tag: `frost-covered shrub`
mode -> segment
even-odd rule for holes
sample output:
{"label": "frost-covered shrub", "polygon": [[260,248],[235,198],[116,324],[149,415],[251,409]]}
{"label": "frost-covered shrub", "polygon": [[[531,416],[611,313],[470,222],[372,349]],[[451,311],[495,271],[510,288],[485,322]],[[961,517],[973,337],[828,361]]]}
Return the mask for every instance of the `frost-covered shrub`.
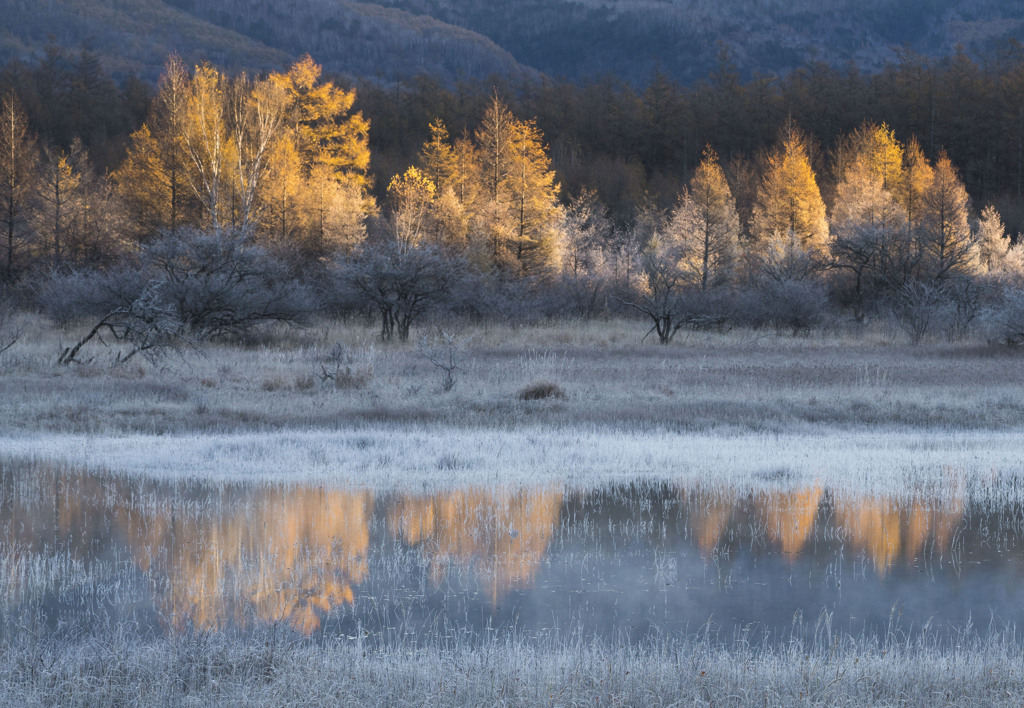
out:
{"label": "frost-covered shrub", "polygon": [[906,332],[913,344],[917,344],[929,333],[945,325],[949,321],[951,314],[951,300],[945,289],[941,285],[929,282],[915,280],[902,285],[892,293],[891,313],[896,324]]}
{"label": "frost-covered shrub", "polygon": [[292,278],[284,267],[242,233],[225,231],[214,233],[186,231],[166,236],[145,246],[134,263],[110,270],[83,270],[53,274],[41,283],[36,292],[37,305],[52,318],[61,323],[103,316],[119,308],[129,310],[146,294],[147,308],[156,308],[173,316],[196,340],[223,337],[250,337],[263,326],[273,322],[302,323],[315,308],[315,298],[309,289]]}
{"label": "frost-covered shrub", "polygon": [[292,278],[285,266],[252,241],[246,233],[226,231],[208,233],[196,230],[165,237],[147,246],[141,255],[142,269],[152,279],[163,283],[162,294],[188,328],[200,338],[233,337],[251,337],[256,330],[272,322],[303,324],[316,306],[315,298],[309,289]]}
{"label": "frost-covered shrub", "polygon": [[981,317],[986,334],[990,340],[1004,343],[1010,346],[1017,346],[1024,345],[1024,290],[1014,289],[1005,292],[1001,302],[986,310]]}
{"label": "frost-covered shrub", "polygon": [[736,317],[739,321],[754,327],[771,326],[781,330],[790,330],[794,335],[808,332],[824,322],[828,307],[828,298],[825,286],[816,280],[783,278],[778,280],[768,279],[752,289],[739,294],[735,302]]}

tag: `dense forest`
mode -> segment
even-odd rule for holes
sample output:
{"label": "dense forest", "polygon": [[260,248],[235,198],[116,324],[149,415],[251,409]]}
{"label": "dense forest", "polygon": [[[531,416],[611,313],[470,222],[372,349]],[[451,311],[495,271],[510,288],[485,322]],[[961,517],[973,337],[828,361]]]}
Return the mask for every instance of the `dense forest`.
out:
{"label": "dense forest", "polygon": [[180,327],[204,336],[239,336],[266,320],[298,321],[316,309],[377,312],[385,338],[406,338],[413,321],[430,309],[500,317],[640,311],[665,343],[683,326],[776,325],[800,332],[821,323],[827,311],[848,313],[855,320],[899,315],[914,339],[937,327],[963,335],[985,309],[1016,303],[1024,248],[1011,244],[1024,216],[1024,56],[1016,47],[979,63],[961,52],[937,63],[909,53],[874,75],[814,63],[782,78],[743,79],[725,50],[713,75],[689,88],[656,73],[643,89],[610,78],[581,85],[543,80],[464,82],[449,88],[426,76],[405,84],[353,83],[328,75],[308,56],[282,71],[251,76],[169,58],[155,87],[132,76],[116,83],[88,51],[71,53],[52,46],[38,64],[11,62],[0,71],[3,274],[7,295],[61,318],[113,316],[105,325],[145,347]]}

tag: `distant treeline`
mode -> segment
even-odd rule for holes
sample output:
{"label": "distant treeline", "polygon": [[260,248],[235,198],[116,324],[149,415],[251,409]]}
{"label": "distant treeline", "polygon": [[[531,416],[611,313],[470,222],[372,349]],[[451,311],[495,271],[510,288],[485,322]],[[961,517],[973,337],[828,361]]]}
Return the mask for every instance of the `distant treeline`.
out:
{"label": "distant treeline", "polygon": [[744,82],[724,52],[718,70],[694,86],[684,86],[656,73],[642,90],[612,77],[583,85],[547,81],[515,86],[485,82],[448,89],[427,77],[397,88],[360,85],[358,104],[370,120],[375,172],[384,179],[410,161],[429,134],[429,121],[441,116],[453,135],[476,122],[495,89],[517,115],[534,116],[548,142],[553,165],[566,196],[592,187],[620,222],[629,220],[645,200],[669,208],[700,162],[704,148],[710,145],[721,157],[739,200],[744,195],[734,182],[750,171],[756,172],[783,125],[791,119],[810,137],[813,164],[827,202],[839,179],[828,168],[838,141],[866,121],[888,125],[904,143],[916,135],[926,155],[933,160],[944,150],[956,166],[979,210],[990,203],[998,208],[1012,234],[1024,230],[1024,48],[1014,45],[1002,54],[977,60],[960,52],[940,62],[909,53],[877,74],[864,74],[853,65],[840,69],[816,63],[783,77],[767,76]]}
{"label": "distant treeline", "polygon": [[[839,179],[829,171],[830,158],[840,138],[867,121],[887,125],[903,143],[916,135],[926,156],[934,160],[943,149],[956,166],[976,206],[995,205],[1012,235],[1024,230],[1024,48],[1011,43],[1002,53],[977,60],[961,52],[939,62],[909,53],[877,74],[864,74],[853,65],[840,70],[821,63],[808,66],[783,77],[766,76],[743,82],[725,51],[715,72],[691,87],[656,73],[642,90],[613,77],[582,85],[546,80],[512,86],[503,80],[463,82],[450,89],[427,75],[401,85],[359,82],[355,107],[370,121],[371,176],[379,198],[392,178],[414,162],[434,120],[441,119],[454,137],[476,125],[496,92],[516,116],[533,117],[544,134],[564,200],[586,188],[594,189],[619,223],[630,222],[640,205],[671,206],[699,163],[706,145],[719,154],[742,208],[743,192],[734,181],[754,171],[790,118],[809,137],[812,160],[826,202]],[[15,91],[38,138],[66,151],[77,136],[99,172],[115,168],[123,156],[127,137],[144,122],[155,87],[131,76],[117,85],[88,51],[70,53],[52,46],[40,63],[30,65],[14,60],[0,70],[0,93]]]}

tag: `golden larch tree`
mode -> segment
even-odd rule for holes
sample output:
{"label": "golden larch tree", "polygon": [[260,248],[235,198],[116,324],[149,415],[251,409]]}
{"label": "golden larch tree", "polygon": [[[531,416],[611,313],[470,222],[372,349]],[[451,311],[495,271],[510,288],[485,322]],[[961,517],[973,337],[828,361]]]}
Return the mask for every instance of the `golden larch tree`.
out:
{"label": "golden larch tree", "polygon": [[943,152],[936,161],[930,185],[923,196],[921,234],[924,258],[925,275],[940,281],[956,275],[972,275],[977,266],[977,250],[968,221],[969,199],[965,188],[947,155]]}
{"label": "golden larch tree", "polygon": [[547,271],[560,261],[560,244],[556,227],[560,212],[557,200],[558,189],[541,133],[534,121],[519,121],[495,95],[475,133],[475,151],[457,144],[455,151],[458,165],[471,155],[476,155],[475,166],[467,165],[467,171],[476,176],[481,186],[472,208],[478,227],[488,240],[492,267],[514,270],[523,275],[536,275]]}
{"label": "golden larch tree", "polygon": [[287,106],[286,123],[293,133],[297,151],[306,170],[311,171],[316,164],[323,164],[332,168],[337,178],[352,181],[365,188],[368,183],[366,175],[370,160],[369,141],[369,123],[360,112],[350,114],[357,93],[336,87],[332,82],[321,82],[322,69],[307,53],[284,74],[271,74],[270,81],[284,92]]}
{"label": "golden larch tree", "polygon": [[811,164],[805,140],[795,128],[789,127],[783,133],[777,146],[767,157],[767,165],[756,198],[752,214],[751,231],[760,249],[770,252],[782,251],[791,240],[804,251],[813,254],[823,254],[827,246],[828,228],[825,208]]}
{"label": "golden larch tree", "polygon": [[83,169],[87,169],[84,151],[80,142],[76,140],[68,152],[55,148],[47,147],[44,152],[38,183],[37,196],[36,232],[44,242],[43,248],[48,254],[51,267],[57,269],[62,268],[66,247],[66,233],[68,226],[80,204],[83,179]]}
{"label": "golden larch tree", "polygon": [[146,123],[131,135],[125,159],[112,175],[118,193],[130,212],[133,222],[139,226],[140,236],[149,237],[165,229],[173,233],[183,224],[191,223],[197,218],[195,197],[187,183],[185,172],[184,134],[190,79],[187,69],[177,55],[172,55],[167,61],[158,84],[158,90]]}
{"label": "golden larch tree", "polygon": [[561,245],[558,224],[561,214],[558,199],[559,190],[541,134],[534,121],[516,121],[512,137],[513,151],[512,173],[507,185],[512,197],[515,257],[523,274],[537,274],[548,271],[561,262]]}
{"label": "golden larch tree", "polygon": [[740,226],[734,198],[716,153],[707,146],[702,160],[670,219],[667,237],[677,244],[680,254],[679,266],[688,280],[702,291],[725,284],[731,279],[739,240]]}

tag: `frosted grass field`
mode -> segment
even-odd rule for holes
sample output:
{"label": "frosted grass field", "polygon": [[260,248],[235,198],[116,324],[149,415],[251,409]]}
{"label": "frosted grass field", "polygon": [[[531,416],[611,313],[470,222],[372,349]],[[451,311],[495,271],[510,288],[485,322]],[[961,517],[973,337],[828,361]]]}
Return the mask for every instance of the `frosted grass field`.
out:
{"label": "frosted grass field", "polygon": [[[1015,353],[971,344],[908,348],[882,334],[795,339],[745,333],[697,335],[668,348],[638,346],[628,321],[506,331],[496,327],[475,333],[467,367],[450,395],[438,390],[433,369],[411,348],[379,348],[360,327],[335,327],[254,349],[215,348],[198,359],[155,366],[53,368],[54,331],[42,329],[5,357],[0,424],[0,704],[47,705],[1020,705],[1024,694],[1024,643],[1017,633],[1020,582],[1024,575],[1024,369]],[[326,352],[341,340],[352,374],[342,387],[316,378]],[[555,383],[567,397],[523,402],[518,392],[535,382]]]}
{"label": "frosted grass field", "polygon": [[317,481],[382,490],[409,488],[435,490],[471,485],[588,487],[640,478],[758,488],[817,483],[837,489],[894,496],[943,496],[952,478],[968,486],[970,494],[1024,502],[1024,432],[823,430],[794,434],[736,433],[621,432],[598,429],[511,431],[430,427],[362,426],[355,430],[197,435],[55,435],[47,433],[0,439],[0,454],[164,479],[196,478],[217,481],[256,480],[278,483]]}

